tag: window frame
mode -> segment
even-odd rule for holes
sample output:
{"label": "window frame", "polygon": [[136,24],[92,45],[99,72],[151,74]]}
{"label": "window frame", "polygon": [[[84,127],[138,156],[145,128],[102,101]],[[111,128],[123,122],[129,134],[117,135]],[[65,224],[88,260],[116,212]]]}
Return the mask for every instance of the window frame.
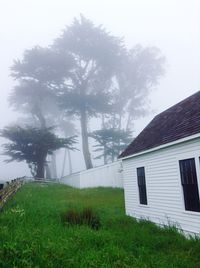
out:
{"label": "window frame", "polygon": [[196,152],[197,153],[184,153],[175,158],[177,159],[177,162],[178,174],[179,184],[179,188],[181,200],[182,211],[184,214],[195,215],[193,216],[198,215],[199,217],[200,213],[200,212],[196,211],[188,210],[185,209],[185,202],[184,195],[181,178],[181,175],[179,161],[194,158],[195,162],[197,178],[197,183],[198,187],[199,199],[200,197],[200,154]]}
{"label": "window frame", "polygon": [[[145,166],[138,166],[140,167],[136,167],[136,173],[137,183],[138,193],[138,197],[139,205],[142,206],[147,207],[148,205],[148,199],[147,188],[146,175],[146,171]],[[145,199],[146,203],[141,203],[140,187],[139,182],[138,171],[139,169],[143,169],[144,171],[144,182],[146,183],[142,184],[145,186]]]}

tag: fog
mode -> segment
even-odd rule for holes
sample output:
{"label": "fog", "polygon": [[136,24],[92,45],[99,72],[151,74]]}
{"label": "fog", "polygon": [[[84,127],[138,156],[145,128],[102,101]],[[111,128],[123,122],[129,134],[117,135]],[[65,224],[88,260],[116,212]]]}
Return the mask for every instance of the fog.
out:
{"label": "fog", "polygon": [[[127,47],[130,48],[137,44],[147,47],[155,46],[159,48],[166,59],[165,68],[165,74],[148,96],[150,105],[149,113],[145,116],[134,121],[133,136],[137,135],[155,115],[188,96],[194,93],[200,89],[200,77],[199,73],[200,67],[200,2],[197,0],[162,0],[164,1],[156,0],[120,0],[116,1],[112,0],[108,1],[102,0],[75,0],[71,1],[51,0],[18,0],[14,1],[8,0],[0,0],[0,21],[1,25],[0,38],[1,42],[0,59],[0,80],[1,88],[0,111],[1,116],[0,125],[1,129],[7,125],[16,121],[20,114],[15,112],[8,104],[8,97],[16,82],[10,75],[10,69],[14,59],[22,59],[24,50],[29,49],[37,45],[42,46],[49,46],[61,33],[62,29],[71,24],[74,17],[78,17],[82,14],[96,25],[102,24],[111,34],[119,37],[123,37]],[[0,156],[0,179],[12,178],[30,174],[26,164],[15,162],[8,164],[4,163],[5,156]],[[82,154],[80,150],[79,152],[72,153],[73,171],[81,170],[85,168]],[[98,128],[98,120],[93,120],[89,127],[94,129]],[[61,168],[61,152],[58,158],[58,167]],[[102,164],[98,160],[94,165]]]}

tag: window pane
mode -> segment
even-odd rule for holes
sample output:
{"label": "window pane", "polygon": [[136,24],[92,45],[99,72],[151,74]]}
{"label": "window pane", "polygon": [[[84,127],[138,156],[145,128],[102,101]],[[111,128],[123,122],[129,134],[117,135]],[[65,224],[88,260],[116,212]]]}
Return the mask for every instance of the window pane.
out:
{"label": "window pane", "polygon": [[141,168],[137,168],[137,174],[138,184],[139,196],[140,204],[144,204],[147,205],[147,196],[146,189],[145,172],[144,167],[139,167]]}
{"label": "window pane", "polygon": [[144,177],[145,175],[144,167],[139,167],[141,168],[137,168],[137,173],[138,177]]}
{"label": "window pane", "polygon": [[195,159],[193,158],[190,159],[182,160],[179,161],[181,177],[181,182],[182,184],[184,197],[185,207],[186,210],[195,211],[199,212],[200,210],[199,190],[198,189],[197,174],[196,172]]}

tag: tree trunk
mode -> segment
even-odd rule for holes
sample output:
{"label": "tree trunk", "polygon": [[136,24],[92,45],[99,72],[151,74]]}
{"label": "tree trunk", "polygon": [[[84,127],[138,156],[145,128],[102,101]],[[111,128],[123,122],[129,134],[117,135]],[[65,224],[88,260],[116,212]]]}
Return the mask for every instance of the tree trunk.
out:
{"label": "tree trunk", "polygon": [[64,157],[62,166],[61,179],[64,175],[65,169],[66,160],[67,150],[65,147],[64,153]]}
{"label": "tree trunk", "polygon": [[114,153],[112,153],[111,161],[114,162],[115,158]]}
{"label": "tree trunk", "polygon": [[131,119],[131,114],[129,113],[128,115],[126,127],[126,131],[128,131],[130,129]]}
{"label": "tree trunk", "polygon": [[[32,111],[32,112],[38,119],[40,123],[41,129],[47,128],[46,127],[46,122],[45,117],[44,117],[40,108],[38,104],[37,106],[35,106],[33,110]],[[47,164],[44,168],[46,174],[46,178],[51,178],[51,173],[48,163]]]}
{"label": "tree trunk", "polygon": [[[35,114],[37,117],[40,123],[41,127],[41,129],[47,128],[46,127],[46,120],[42,113],[40,108],[38,106],[38,109],[36,109]],[[48,179],[52,178],[51,170],[49,164],[47,163],[44,168],[46,176],[44,176]]]}
{"label": "tree trunk", "polygon": [[[122,116],[120,112],[119,117],[119,123],[118,130],[121,131],[122,123]],[[117,154],[119,155],[120,151],[119,153],[120,144],[121,142],[119,137],[118,142],[118,150]],[[113,161],[114,161],[114,160],[113,159]]]}
{"label": "tree trunk", "polygon": [[45,169],[46,177],[47,179],[51,179],[51,173],[48,163],[45,165]]}
{"label": "tree trunk", "polygon": [[69,174],[72,174],[72,164],[70,151],[71,150],[67,149],[68,157],[69,170]]}
{"label": "tree trunk", "polygon": [[86,168],[87,169],[89,169],[93,167],[89,150],[88,134],[87,125],[87,119],[86,112],[83,110],[81,113],[81,130],[82,142],[82,146],[83,152]]}
{"label": "tree trunk", "polygon": [[122,122],[122,116],[120,112],[119,117],[119,122],[118,129],[121,130]]}
{"label": "tree trunk", "polygon": [[[103,144],[103,157],[104,165],[107,164],[107,160],[106,157],[107,159],[106,155],[106,151],[105,146],[107,145]],[[102,127],[100,128],[105,129],[105,117],[103,113],[102,116]]]}
{"label": "tree trunk", "polygon": [[51,174],[53,178],[57,178],[57,172],[56,159],[56,155],[54,151],[53,154],[51,156]]}
{"label": "tree trunk", "polygon": [[105,116],[106,115],[102,114],[102,129],[106,128],[105,127]]}
{"label": "tree trunk", "polygon": [[70,150],[66,148],[65,147],[64,156],[62,168],[61,179],[64,175],[66,162],[66,158],[68,154],[68,160],[69,170],[69,174],[72,174],[72,164]]}
{"label": "tree trunk", "polygon": [[104,161],[104,165],[108,164],[107,163],[106,149],[106,148],[105,144],[103,148],[104,152],[103,157]]}
{"label": "tree trunk", "polygon": [[44,178],[44,161],[40,160],[37,164],[37,171],[36,176],[37,178],[42,179]]}
{"label": "tree trunk", "polygon": [[46,122],[45,118],[42,113],[40,107],[38,107],[36,106],[32,111],[33,113],[38,119],[40,123],[41,128],[44,129],[46,126]]}
{"label": "tree trunk", "polygon": [[106,159],[105,150],[105,146],[104,149],[104,153],[103,157],[104,161],[104,166],[106,163]]}

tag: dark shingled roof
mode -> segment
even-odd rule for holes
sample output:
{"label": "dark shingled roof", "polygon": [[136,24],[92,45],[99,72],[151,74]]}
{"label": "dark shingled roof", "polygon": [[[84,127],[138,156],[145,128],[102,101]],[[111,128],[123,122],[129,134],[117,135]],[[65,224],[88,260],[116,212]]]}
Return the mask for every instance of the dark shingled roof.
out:
{"label": "dark shingled roof", "polygon": [[156,116],[121,154],[119,157],[120,158],[135,154],[155,147],[175,141],[179,139],[187,137],[195,134],[200,133],[200,90],[198,92],[182,101]]}

